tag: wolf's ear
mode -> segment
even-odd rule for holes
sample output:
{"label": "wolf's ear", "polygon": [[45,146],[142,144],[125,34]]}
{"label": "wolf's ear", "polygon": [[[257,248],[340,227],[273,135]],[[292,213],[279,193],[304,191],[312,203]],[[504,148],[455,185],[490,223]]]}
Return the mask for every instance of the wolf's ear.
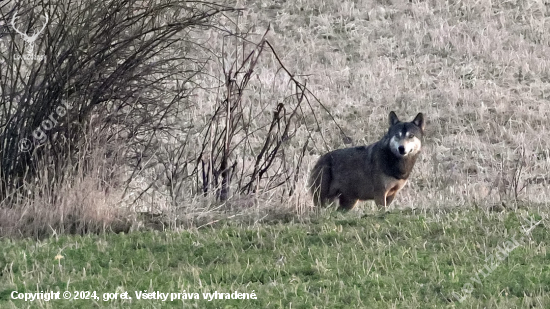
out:
{"label": "wolf's ear", "polygon": [[397,116],[394,111],[391,111],[389,115],[389,123],[390,127],[399,122],[399,120]]}
{"label": "wolf's ear", "polygon": [[423,114],[422,113],[418,113],[414,120],[413,119],[412,123],[419,127],[422,131],[423,133],[425,128],[425,123]]}

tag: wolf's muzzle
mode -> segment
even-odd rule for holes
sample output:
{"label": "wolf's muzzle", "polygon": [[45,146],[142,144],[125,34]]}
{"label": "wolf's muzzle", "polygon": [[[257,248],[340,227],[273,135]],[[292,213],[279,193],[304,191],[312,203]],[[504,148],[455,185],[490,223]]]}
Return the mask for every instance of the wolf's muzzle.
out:
{"label": "wolf's muzzle", "polygon": [[405,155],[405,147],[401,145],[398,147],[398,150],[401,155]]}

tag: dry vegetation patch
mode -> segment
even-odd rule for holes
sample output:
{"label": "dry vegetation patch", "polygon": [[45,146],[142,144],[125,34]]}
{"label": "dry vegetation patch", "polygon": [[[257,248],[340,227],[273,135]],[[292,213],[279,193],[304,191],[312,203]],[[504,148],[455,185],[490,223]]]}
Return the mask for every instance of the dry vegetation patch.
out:
{"label": "dry vegetation patch", "polygon": [[[161,99],[171,112],[165,115],[154,109],[142,108],[159,121],[152,135],[142,134],[138,128],[115,142],[120,144],[133,136],[132,151],[123,152],[117,163],[117,187],[112,190],[114,204],[150,216],[160,216],[158,227],[185,225],[199,226],[227,218],[240,217],[252,222],[276,218],[305,220],[315,213],[306,186],[307,173],[318,156],[329,150],[376,141],[386,131],[388,111],[395,110],[404,117],[423,112],[428,120],[423,152],[409,183],[394,202],[397,208],[424,208],[480,205],[483,209],[495,206],[545,205],[548,197],[547,171],[550,165],[548,132],[550,86],[549,5],[544,1],[491,2],[487,1],[236,1],[230,5],[243,10],[220,15],[213,20],[214,28],[198,27],[181,35],[201,48],[177,45],[173,48],[186,51],[180,66],[199,72],[188,79],[170,80],[153,66],[147,76],[162,78],[144,103],[152,108],[154,99]],[[105,106],[102,111],[119,119],[126,113],[113,113],[113,107]],[[163,54],[146,60],[149,65],[170,51],[165,48]],[[369,207],[360,208],[358,212],[370,211]],[[159,89],[170,89],[168,96]]]}
{"label": "dry vegetation patch", "polygon": [[[480,204],[488,207],[498,202],[519,199],[523,201],[545,204],[548,196],[547,180],[549,142],[545,137],[548,133],[550,70],[548,55],[550,47],[548,2],[521,1],[496,3],[485,1],[327,1],[321,2],[249,1],[242,4],[250,8],[249,18],[258,26],[270,22],[275,29],[272,38],[280,48],[289,67],[307,76],[311,88],[336,117],[337,121],[356,144],[369,143],[380,137],[386,128],[386,116],[389,110],[397,110],[401,114],[425,113],[428,120],[425,147],[409,184],[396,201],[397,207],[435,207]],[[330,149],[347,146],[340,135],[327,133]],[[311,152],[309,164],[327,148],[317,143]],[[323,123],[321,130],[330,131],[330,124]]]}

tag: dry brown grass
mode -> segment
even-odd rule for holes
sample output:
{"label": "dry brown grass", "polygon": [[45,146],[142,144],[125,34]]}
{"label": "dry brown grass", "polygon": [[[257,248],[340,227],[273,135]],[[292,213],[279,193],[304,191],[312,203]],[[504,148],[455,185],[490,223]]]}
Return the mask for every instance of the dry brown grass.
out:
{"label": "dry brown grass", "polygon": [[[498,202],[514,199],[514,173],[519,159],[524,165],[519,177],[519,189],[526,185],[517,197],[522,201],[546,204],[548,199],[547,172],[550,164],[548,131],[550,72],[548,24],[549,20],[548,3],[525,1],[508,2],[466,1],[311,1],[247,1],[240,4],[249,8],[244,19],[260,28],[271,22],[274,30],[270,39],[278,46],[286,64],[296,73],[307,74],[310,88],[331,110],[350,137],[358,144],[374,142],[385,132],[388,111],[395,109],[400,117],[412,118],[418,111],[426,114],[428,122],[422,159],[417,163],[411,182],[399,195],[395,207],[435,207],[480,205],[486,208]],[[328,124],[324,129],[331,149],[346,146],[343,139]],[[326,148],[318,143],[305,164],[311,164]]]}
{"label": "dry brown grass", "polygon": [[[538,207],[546,205],[548,199],[547,172],[550,164],[547,120],[550,110],[547,104],[550,78],[548,57],[550,37],[544,30],[549,16],[544,5],[521,1],[515,5],[468,1],[450,2],[438,1],[312,1],[238,1],[237,6],[247,8],[239,19],[240,27],[254,29],[249,39],[260,38],[270,24],[273,30],[267,35],[287,68],[307,83],[308,87],[330,111],[346,134],[341,133],[321,106],[313,105],[315,116],[306,114],[304,123],[311,123],[320,120],[321,132],[313,132],[304,163],[297,195],[290,200],[275,193],[267,193],[248,199],[256,206],[248,208],[240,196],[233,202],[245,209],[265,208],[284,209],[301,219],[312,214],[312,203],[305,184],[307,173],[318,156],[331,149],[350,146],[348,138],[356,145],[371,143],[383,135],[386,129],[388,111],[395,110],[402,118],[412,118],[418,112],[423,112],[428,120],[423,153],[407,186],[398,196],[393,207],[402,208],[422,208],[468,206],[477,205],[485,209],[503,203],[511,207],[528,204]],[[289,80],[280,74],[278,64],[270,54],[258,66],[245,99],[251,102],[276,102],[289,94]],[[201,105],[189,115],[208,115],[216,101],[217,93],[203,92],[199,97]],[[297,154],[309,136],[310,131],[302,124],[288,147]],[[212,50],[220,49],[221,36],[208,36]],[[211,76],[220,76],[220,67],[212,64],[209,68]],[[369,206],[356,210],[360,213],[371,211]]]}
{"label": "dry brown grass", "polygon": [[[272,31],[267,35],[285,66],[301,80],[306,81],[309,88],[336,119],[336,125],[320,105],[312,104],[313,113],[306,112],[297,124],[296,133],[286,145],[288,153],[298,154],[307,139],[311,137],[295,194],[288,198],[284,187],[248,196],[236,196],[221,205],[209,197],[202,197],[197,187],[189,185],[176,200],[168,194],[166,184],[157,176],[164,174],[160,166],[141,173],[129,185],[130,190],[123,198],[126,209],[163,215],[161,226],[191,225],[200,226],[228,218],[245,218],[252,223],[275,217],[306,219],[316,213],[306,187],[308,172],[317,158],[328,150],[350,146],[348,136],[354,145],[367,144],[375,141],[385,133],[389,110],[395,110],[401,118],[411,118],[422,111],[427,118],[427,128],[422,155],[416,166],[409,184],[400,193],[392,206],[399,208],[422,208],[468,206],[476,205],[485,208],[504,202],[508,206],[517,206],[517,201],[537,207],[546,206],[549,196],[547,172],[550,166],[549,118],[550,112],[550,40],[548,3],[529,1],[502,2],[478,1],[276,1],[237,1],[235,6],[246,8],[238,19],[240,29],[252,29],[248,36],[251,41],[259,40],[270,23]],[[258,65],[243,100],[247,106],[257,106],[258,110],[247,121],[250,130],[263,128],[271,115],[269,108],[293,93],[289,78],[282,73],[273,55],[266,53]],[[221,95],[217,88],[223,79],[221,60],[210,62],[197,82],[205,87],[195,93],[195,104],[180,115],[182,127],[194,127],[185,133],[191,135],[190,156]],[[66,189],[67,200],[54,208],[41,208],[54,216],[77,200],[90,210],[86,218],[94,218],[95,214],[109,217],[115,203],[95,202],[108,197],[92,198],[95,192],[81,197],[74,186]],[[195,35],[210,50],[225,51],[226,62],[237,57],[225,48],[222,32],[210,31]],[[157,183],[134,204],[132,199],[144,188],[148,188],[151,181]],[[250,165],[255,154],[242,151],[243,163]],[[260,148],[262,139],[252,140],[250,150]],[[94,187],[83,180],[78,183],[88,189]],[[318,120],[321,131],[311,131]],[[370,211],[368,207],[359,207],[358,212]],[[9,219],[23,215],[11,213]],[[343,135],[338,129],[337,124],[345,130]],[[227,20],[227,28],[235,29]]]}
{"label": "dry brown grass", "polygon": [[65,180],[51,183],[43,179],[48,179],[47,168],[40,168],[41,172],[35,183],[25,183],[22,189],[30,194],[21,196],[18,203],[7,205],[3,204],[0,208],[0,235],[11,237],[24,237],[41,238],[61,234],[79,234],[113,232],[128,232],[135,222],[135,213],[121,203],[122,189],[110,187],[116,180],[106,176],[110,174],[109,165],[97,155],[91,154],[92,160],[80,161],[88,163],[89,171],[85,174],[80,170],[67,172]]}

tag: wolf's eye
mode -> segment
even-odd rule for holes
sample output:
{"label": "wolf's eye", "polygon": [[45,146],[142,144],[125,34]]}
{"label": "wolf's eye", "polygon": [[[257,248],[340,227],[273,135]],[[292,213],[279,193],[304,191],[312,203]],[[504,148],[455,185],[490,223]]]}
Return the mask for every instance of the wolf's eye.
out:
{"label": "wolf's eye", "polygon": [[414,134],[411,133],[410,132],[408,137],[411,139],[415,137]]}

